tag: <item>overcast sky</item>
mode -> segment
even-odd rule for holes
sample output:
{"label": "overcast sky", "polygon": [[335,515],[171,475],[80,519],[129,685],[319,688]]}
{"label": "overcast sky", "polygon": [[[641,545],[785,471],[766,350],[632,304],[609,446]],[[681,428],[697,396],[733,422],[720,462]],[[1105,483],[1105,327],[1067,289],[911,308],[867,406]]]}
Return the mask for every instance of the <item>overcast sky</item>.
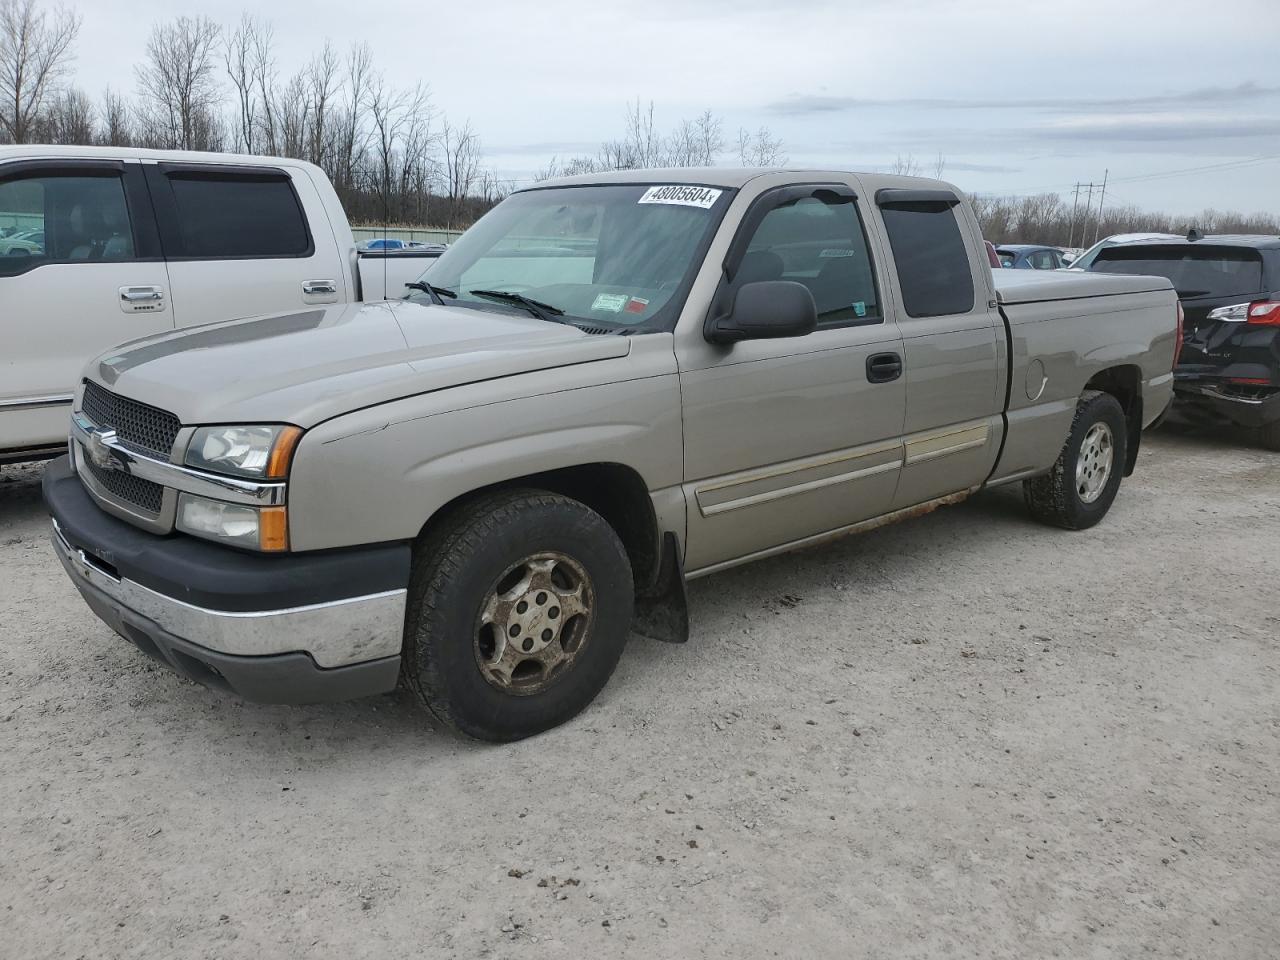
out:
{"label": "overcast sky", "polygon": [[[1215,208],[1280,212],[1280,0],[772,0],[470,0],[276,0],[255,10],[274,23],[282,73],[292,72],[329,38],[342,48],[355,39],[369,42],[379,67],[398,84],[428,83],[435,106],[456,121],[470,120],[482,139],[487,163],[505,177],[526,178],[554,156],[593,152],[600,140],[621,135],[626,102],[653,99],[661,128],[709,108],[724,118],[727,133],[766,125],[783,139],[791,164],[884,170],[900,154],[912,154],[928,168],[940,151],[947,161],[944,176],[969,191],[1004,194],[1070,192],[1075,181],[1099,182],[1109,168],[1108,199],[1180,214]],[[84,22],[78,46],[77,82],[94,96],[105,86],[133,93],[133,64],[142,57],[150,23],[186,12],[233,24],[248,6],[243,0],[77,0]]]}

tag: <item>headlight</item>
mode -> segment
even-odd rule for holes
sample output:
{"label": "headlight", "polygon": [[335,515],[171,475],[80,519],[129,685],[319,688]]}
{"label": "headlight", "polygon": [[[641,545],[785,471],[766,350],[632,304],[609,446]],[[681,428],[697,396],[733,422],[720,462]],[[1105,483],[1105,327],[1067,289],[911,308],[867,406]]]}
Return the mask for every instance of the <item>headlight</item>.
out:
{"label": "headlight", "polygon": [[288,548],[286,508],[282,506],[264,507],[260,508],[218,501],[182,492],[178,500],[176,523],[178,529],[189,534],[227,544],[265,552],[279,552]]}
{"label": "headlight", "polygon": [[233,425],[228,426],[203,427],[196,430],[189,444],[185,458],[186,465],[215,472],[253,479],[284,479],[287,475],[291,457],[303,430],[293,425]]}

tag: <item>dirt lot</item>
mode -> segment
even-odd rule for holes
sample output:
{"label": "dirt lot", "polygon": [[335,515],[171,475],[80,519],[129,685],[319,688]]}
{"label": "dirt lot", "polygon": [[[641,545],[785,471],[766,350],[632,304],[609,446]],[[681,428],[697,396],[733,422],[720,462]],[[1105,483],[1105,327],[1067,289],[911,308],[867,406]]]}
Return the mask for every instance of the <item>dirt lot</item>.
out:
{"label": "dirt lot", "polygon": [[570,726],[512,747],[479,746],[431,729],[404,694],[333,706],[274,708],[242,704],[186,683],[154,666],[95,621],[64,577],[46,543],[36,469],[0,469],[0,917],[4,957],[566,957],[1219,957],[1276,957],[1280,929],[1280,457],[1223,436],[1184,429],[1154,434],[1107,522],[1085,534],[1056,533],[1027,521],[1016,490],[998,491],[898,527],[699,581],[693,587],[694,640],[680,648],[635,639],[602,699]]}

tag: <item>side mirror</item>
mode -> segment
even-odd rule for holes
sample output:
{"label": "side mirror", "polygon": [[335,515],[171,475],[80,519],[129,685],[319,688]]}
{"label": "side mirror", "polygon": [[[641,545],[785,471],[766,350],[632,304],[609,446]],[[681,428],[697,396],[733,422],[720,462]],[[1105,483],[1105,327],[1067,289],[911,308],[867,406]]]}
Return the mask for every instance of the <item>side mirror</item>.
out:
{"label": "side mirror", "polygon": [[747,283],[738,290],[728,313],[709,320],[704,332],[705,338],[711,343],[730,344],[741,340],[778,338],[803,336],[813,332],[817,325],[817,310],[812,294],[805,285],[791,281],[770,280]]}

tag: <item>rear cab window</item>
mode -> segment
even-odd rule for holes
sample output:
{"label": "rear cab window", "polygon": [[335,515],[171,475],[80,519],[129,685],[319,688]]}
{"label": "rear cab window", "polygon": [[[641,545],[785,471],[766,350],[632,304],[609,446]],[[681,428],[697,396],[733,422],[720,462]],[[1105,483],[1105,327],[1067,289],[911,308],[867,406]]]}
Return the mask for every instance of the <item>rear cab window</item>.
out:
{"label": "rear cab window", "polygon": [[166,252],[171,259],[265,259],[310,257],[315,250],[302,206],[287,174],[269,170],[245,172],[174,168],[166,171],[173,207]]}
{"label": "rear cab window", "polygon": [[905,311],[909,317],[918,318],[968,313],[976,306],[971,263],[954,209],[958,201],[942,200],[881,201],[881,212],[895,263]]}
{"label": "rear cab window", "polygon": [[1265,292],[1262,252],[1251,247],[1210,244],[1201,245],[1183,244],[1179,245],[1130,245],[1110,247],[1099,251],[1090,268],[1092,272],[1157,276],[1170,279],[1181,299],[1247,297]]}

